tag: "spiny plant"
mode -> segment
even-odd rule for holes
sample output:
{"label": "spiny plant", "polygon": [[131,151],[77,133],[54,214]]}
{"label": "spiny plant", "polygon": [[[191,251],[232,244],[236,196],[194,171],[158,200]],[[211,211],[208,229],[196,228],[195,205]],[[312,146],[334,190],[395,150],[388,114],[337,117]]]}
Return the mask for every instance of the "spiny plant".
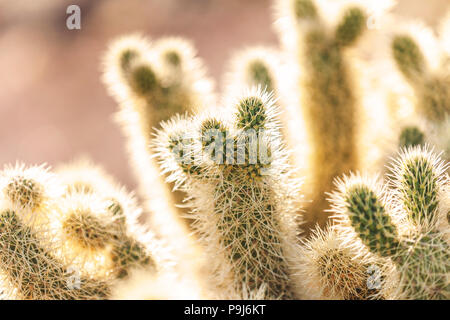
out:
{"label": "spiny plant", "polygon": [[[74,266],[62,260],[55,254],[60,243],[54,240],[50,231],[51,222],[49,213],[54,205],[54,199],[60,195],[53,176],[43,167],[33,167],[27,168],[21,164],[14,167],[7,167],[1,172],[0,183],[1,191],[0,204],[0,265],[4,294],[7,298],[26,299],[103,299],[108,296],[110,288],[108,282],[87,275],[76,278]],[[75,278],[79,281],[74,283]]]}
{"label": "spiny plant", "polygon": [[98,272],[102,271],[108,277],[123,278],[128,275],[129,270],[136,268],[143,268],[156,273],[158,267],[164,266],[164,262],[157,259],[164,256],[163,247],[151,232],[141,227],[138,221],[142,211],[137,205],[134,197],[121,187],[99,167],[86,160],[82,160],[60,167],[57,171],[65,189],[65,195],[58,203],[58,214],[55,219],[59,224],[57,235],[64,244],[63,253],[74,259],[84,262],[84,269],[91,267]]}
{"label": "spiny plant", "polygon": [[439,196],[448,178],[442,160],[426,147],[410,147],[401,151],[399,157],[393,164],[388,186],[382,186],[378,180],[358,175],[351,175],[337,181],[337,190],[331,197],[332,207],[337,223],[335,227],[337,231],[354,237],[355,240],[360,241],[373,253],[383,258],[389,259],[396,265],[397,271],[384,283],[382,291],[387,298],[414,299],[448,299],[450,295],[450,286],[448,276],[450,269],[450,249],[437,225]]}
{"label": "spiny plant", "polygon": [[450,111],[448,89],[449,85],[447,71],[446,67],[440,68],[438,72],[434,73],[430,69],[422,52],[416,41],[410,35],[396,35],[392,42],[392,54],[399,70],[413,87],[418,95],[418,110],[423,116],[432,121],[439,121],[445,118],[445,115]]}
{"label": "spiny plant", "polygon": [[153,44],[146,38],[134,35],[118,39],[111,46],[105,59],[105,67],[104,80],[112,96],[121,104],[121,108],[126,109],[127,105],[123,100],[131,100],[128,105],[140,114],[139,123],[142,128],[142,133],[146,139],[151,138],[152,129],[158,127],[160,122],[169,119],[173,114],[195,111],[204,106],[206,101],[210,102],[212,85],[206,77],[202,62],[196,56],[196,52],[189,42],[180,38],[163,38],[158,40]]}
{"label": "spiny plant", "polygon": [[358,135],[360,128],[359,114],[360,110],[357,99],[356,88],[350,67],[351,62],[346,52],[363,34],[366,27],[366,14],[364,8],[355,4],[343,9],[340,20],[333,29],[328,27],[315,1],[309,0],[279,1],[281,22],[279,30],[285,46],[285,50],[291,53],[293,65],[298,64],[297,81],[302,97],[300,104],[304,120],[309,149],[306,175],[307,190],[306,197],[312,201],[305,208],[305,219],[310,223],[325,224],[327,217],[324,213],[327,203],[323,193],[331,191],[334,177],[358,168]]}
{"label": "spiny plant", "polygon": [[152,44],[145,37],[133,35],[122,38],[113,43],[108,51],[105,61],[104,80],[111,94],[119,104],[120,109],[116,116],[128,140],[128,149],[135,173],[139,181],[141,193],[146,200],[146,208],[153,213],[150,217],[156,231],[170,243],[179,258],[179,265],[186,269],[197,269],[197,263],[200,259],[198,249],[190,236],[187,221],[182,217],[187,212],[179,205],[186,196],[181,191],[173,190],[174,185],[166,183],[160,175],[160,169],[148,147],[155,129],[159,127],[160,121],[167,120],[176,113],[192,113],[212,104],[214,100],[212,93],[212,82],[206,78],[202,61],[197,57],[194,49],[188,41],[178,38],[163,38]]}
{"label": "spiny plant", "polygon": [[297,222],[294,214],[295,202],[298,197],[298,184],[292,177],[292,173],[287,162],[287,154],[280,139],[279,127],[275,119],[277,111],[270,94],[255,88],[236,99],[223,110],[223,114],[233,114],[230,120],[220,113],[209,112],[193,118],[177,117],[163,124],[155,143],[155,148],[164,171],[169,173],[168,179],[184,190],[190,197],[189,204],[193,209],[192,218],[211,265],[210,282],[219,296],[239,298],[264,289],[266,299],[295,298],[295,283],[290,266],[296,247]]}
{"label": "spiny plant", "polygon": [[137,269],[157,277],[161,274],[174,272],[172,259],[168,248],[149,231],[142,227],[138,222],[141,211],[132,195],[118,185],[99,167],[85,160],[59,167],[57,176],[43,166],[26,167],[23,165],[7,166],[0,173],[0,272],[2,291],[1,296],[8,299],[111,299],[112,289],[119,280],[128,278],[129,273]]}
{"label": "spiny plant", "polygon": [[[286,67],[283,62],[282,53],[273,48],[265,47],[249,47],[235,53],[232,58],[227,73],[224,78],[225,88],[224,96],[235,96],[240,94],[247,89],[255,86],[259,86],[269,93],[272,92],[275,100],[280,107],[278,118],[283,140],[291,151],[290,162],[297,167],[302,166],[303,149],[304,141],[303,134],[297,130],[302,117],[297,114],[295,98],[289,93],[291,88],[284,88],[280,81],[284,76]],[[291,120],[296,118],[296,122]]]}
{"label": "spiny plant", "polygon": [[405,30],[396,32],[393,36],[391,42],[391,54],[398,70],[413,90],[416,98],[415,105],[415,109],[419,117],[425,120],[427,132],[427,139],[445,151],[449,149],[448,134],[448,117],[450,110],[450,92],[449,67],[448,62],[450,55],[450,51],[447,44],[450,32],[450,16],[447,16],[443,21],[440,31],[440,36],[436,37],[431,30],[429,30],[423,26],[412,25]]}
{"label": "spiny plant", "polygon": [[[260,86],[268,92],[274,92],[275,96],[279,88],[277,72],[278,74],[279,72],[281,61],[280,53],[273,49],[262,47],[251,47],[235,53],[231,60],[228,74],[226,75],[225,82],[229,88],[226,88],[227,91],[233,91],[242,86],[247,87]],[[228,94],[233,94],[232,92]]]}
{"label": "spiny plant", "polygon": [[382,298],[379,292],[380,287],[381,277],[389,272],[387,268],[362,246],[355,242],[349,241],[344,235],[340,234],[334,229],[329,226],[324,230],[318,228],[314,229],[310,238],[303,240],[303,244],[299,252],[299,258],[300,262],[297,267],[300,278],[301,287],[303,292],[303,298],[310,299],[364,300]]}

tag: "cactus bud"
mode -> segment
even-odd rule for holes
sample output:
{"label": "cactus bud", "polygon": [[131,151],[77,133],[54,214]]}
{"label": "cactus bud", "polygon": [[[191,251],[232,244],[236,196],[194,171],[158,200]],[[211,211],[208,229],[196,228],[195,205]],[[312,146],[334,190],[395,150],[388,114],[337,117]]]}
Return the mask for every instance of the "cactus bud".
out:
{"label": "cactus bud", "polygon": [[399,245],[399,237],[396,225],[394,225],[383,200],[383,193],[381,188],[376,180],[372,180],[365,177],[351,175],[336,181],[338,191],[333,194],[331,198],[333,211],[338,214],[334,217],[339,221],[345,221],[348,217],[348,223],[371,252],[378,254],[384,257],[389,256],[395,253]]}

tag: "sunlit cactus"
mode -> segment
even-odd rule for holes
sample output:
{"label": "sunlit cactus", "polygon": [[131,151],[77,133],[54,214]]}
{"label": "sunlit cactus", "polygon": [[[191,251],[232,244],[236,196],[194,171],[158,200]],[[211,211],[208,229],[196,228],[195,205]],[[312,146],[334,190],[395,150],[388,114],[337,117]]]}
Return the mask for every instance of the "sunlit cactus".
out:
{"label": "sunlit cactus", "polygon": [[50,299],[103,299],[107,297],[109,290],[108,284],[102,281],[81,277],[77,279],[71,272],[71,268],[55,258],[52,254],[52,245],[41,238],[38,231],[34,231],[31,227],[25,224],[14,211],[3,207],[0,216],[0,227],[1,231],[0,240],[1,244],[0,257],[3,280],[2,282],[7,286],[8,293],[6,293],[7,298],[26,299],[35,299],[39,300]]}
{"label": "sunlit cactus", "polygon": [[431,143],[444,151],[447,159],[450,146],[449,136],[450,89],[448,61],[450,54],[450,49],[448,41],[450,15],[446,15],[437,33],[432,30],[421,25],[411,25],[395,32],[390,43],[391,54],[399,72],[413,90],[415,97],[412,101],[417,115],[425,121],[427,142]]}
{"label": "sunlit cactus", "polygon": [[169,119],[173,114],[194,111],[205,106],[207,102],[211,102],[211,93],[212,85],[206,77],[202,63],[196,56],[196,52],[189,42],[180,38],[163,38],[152,43],[143,37],[135,35],[122,38],[112,44],[105,59],[105,67],[104,80],[108,87],[112,96],[120,103],[130,99],[129,104],[121,105],[122,110],[130,107],[139,114],[139,121],[144,137],[149,140],[153,127],[157,128],[160,122]]}
{"label": "sunlit cactus", "polygon": [[450,295],[448,275],[450,270],[450,249],[436,223],[437,209],[442,181],[447,178],[437,156],[423,146],[403,150],[394,165],[394,174],[389,188],[382,185],[375,179],[354,175],[348,176],[337,182],[338,191],[332,195],[332,205],[337,223],[335,227],[337,231],[358,239],[373,253],[381,257],[388,258],[395,264],[397,270],[386,284],[382,291],[387,298],[414,299],[448,299]]}
{"label": "sunlit cactus", "polygon": [[68,163],[61,164],[54,168],[55,173],[59,182],[62,186],[64,190],[63,196],[69,196],[73,194],[94,194],[103,192],[107,192],[107,190],[111,190],[117,183],[107,174],[103,168],[94,164],[88,157],[82,157]]}
{"label": "sunlit cactus", "polygon": [[259,86],[268,92],[272,92],[276,95],[279,89],[278,79],[278,74],[280,71],[281,60],[280,53],[275,50],[276,49],[261,47],[250,47],[236,53],[233,57],[229,67],[229,71],[225,79],[230,91],[238,89],[240,87],[248,87]]}
{"label": "sunlit cactus", "polygon": [[307,167],[305,171],[307,188],[305,196],[313,201],[305,207],[305,219],[310,223],[317,222],[323,226],[327,218],[323,211],[328,207],[323,193],[331,191],[334,177],[358,169],[359,164],[358,137],[361,125],[360,108],[357,99],[357,88],[354,83],[350,66],[351,62],[346,50],[357,42],[366,28],[366,10],[356,4],[341,8],[341,16],[332,29],[329,25],[328,17],[322,15],[316,2],[312,0],[291,0],[289,1],[279,1],[281,26],[280,33],[287,51],[293,51],[291,63],[300,65],[296,80],[302,97],[298,107],[301,108],[304,119],[309,150]]}
{"label": "sunlit cactus", "polygon": [[337,192],[333,194],[332,203],[332,210],[337,213],[336,220],[340,222],[337,226],[344,228],[340,231],[350,231],[345,229],[347,223],[356,233],[364,244],[373,252],[383,257],[391,256],[396,253],[400,246],[399,232],[390,213],[384,200],[385,194],[383,187],[376,179],[365,177],[351,175],[345,177],[337,182]]}
{"label": "sunlit cactus", "polygon": [[63,259],[60,259],[57,253],[62,243],[52,237],[52,217],[51,213],[55,206],[55,202],[62,193],[57,187],[57,182],[54,176],[43,167],[27,167],[18,164],[15,168],[7,167],[1,173],[1,179],[2,194],[0,212],[0,269],[6,297],[18,299],[104,299],[109,295],[110,286],[108,282],[93,277],[89,275],[78,275],[76,267]]}
{"label": "sunlit cactus", "polygon": [[[282,145],[277,123],[274,119],[277,113],[270,95],[263,93],[257,89],[253,89],[236,99],[224,109],[224,114],[233,114],[227,119],[221,115],[215,116],[210,113],[186,120],[178,118],[163,125],[163,130],[159,132],[156,146],[162,166],[171,173],[168,178],[184,182],[179,184],[191,198],[189,205],[193,208],[192,216],[195,227],[201,237],[212,271],[209,281],[214,284],[214,290],[222,297],[241,298],[264,287],[266,299],[295,298],[295,288],[290,267],[290,259],[293,259],[295,250],[296,224],[293,204],[298,196],[298,184],[293,179],[287,161],[287,154]],[[174,154],[171,146],[171,137],[175,132],[178,137],[181,132],[185,141],[189,141],[187,157],[181,158]],[[186,171],[182,161],[196,159],[193,163],[200,169],[194,172]],[[256,156],[251,150],[258,151],[266,150],[266,157]],[[258,133],[255,140],[245,141],[254,133]]]}
{"label": "sunlit cactus", "polygon": [[[71,299],[136,299],[155,300],[200,299],[261,300],[291,299],[348,300],[402,299],[450,300],[450,184],[448,159],[450,152],[450,12],[436,32],[417,23],[406,29],[395,20],[397,12],[388,13],[383,21],[377,19],[393,7],[395,0],[274,0],[281,46],[246,45],[225,65],[219,104],[204,64],[190,41],[175,36],[152,39],[135,33],[114,40],[103,57],[102,81],[118,106],[113,117],[125,136],[127,150],[143,204],[99,166],[85,158],[51,169],[46,166],[7,165],[0,173],[0,299],[66,300]],[[387,157],[397,154],[386,166]],[[382,169],[382,176],[371,174]],[[386,42],[388,50],[379,50]]]}
{"label": "sunlit cactus", "polygon": [[298,130],[301,125],[301,117],[298,113],[296,100],[296,96],[291,94],[291,87],[280,83],[285,77],[288,66],[286,65],[281,52],[273,48],[254,46],[238,51],[233,56],[227,72],[224,78],[225,88],[225,96],[234,96],[239,95],[249,88],[258,86],[267,92],[272,93],[279,107],[279,113],[277,117],[280,123],[280,128],[283,140],[291,151],[290,162],[294,167],[301,167],[304,162],[303,157],[304,133]]}
{"label": "sunlit cactus", "polygon": [[112,267],[111,262],[107,257],[111,240],[117,232],[114,227],[112,214],[108,212],[106,202],[101,200],[96,195],[76,194],[64,198],[59,201],[55,216],[55,226],[56,238],[60,238],[62,255],[66,257],[69,261],[74,260],[81,266],[80,270],[86,270],[93,272],[99,276],[105,276]]}
{"label": "sunlit cactus", "polygon": [[411,223],[426,230],[431,230],[435,229],[438,218],[438,214],[439,198],[443,191],[444,186],[448,183],[448,177],[445,173],[448,165],[443,162],[440,157],[426,147],[414,148],[404,149],[394,163],[391,168],[392,175],[390,180],[392,188],[396,191],[396,195],[397,205],[406,213],[408,218]]}
{"label": "sunlit cactus", "polygon": [[301,249],[299,256],[301,261],[298,266],[298,272],[301,276],[301,286],[304,293],[304,298],[313,299],[365,300],[382,298],[379,293],[382,281],[382,276],[386,271],[385,267],[372,255],[362,246],[347,240],[345,236],[338,233],[333,228],[328,228],[323,231],[317,227],[314,231],[310,239],[305,240]]}
{"label": "sunlit cactus", "polygon": [[443,120],[450,110],[450,99],[448,75],[445,73],[447,68],[444,67],[434,71],[430,69],[420,47],[413,37],[408,35],[397,35],[392,42],[392,51],[393,57],[400,71],[409,82],[415,90],[418,97],[418,111],[429,120],[434,121],[439,121]]}
{"label": "sunlit cactus", "polygon": [[174,191],[172,184],[165,183],[164,178],[160,176],[160,168],[153,158],[149,147],[154,129],[159,127],[160,121],[167,120],[177,113],[190,113],[203,109],[214,102],[212,83],[205,75],[203,64],[188,41],[178,38],[163,38],[153,43],[141,36],[128,36],[118,40],[111,45],[105,60],[104,80],[111,94],[119,104],[120,108],[116,116],[127,138],[128,149],[135,174],[139,182],[139,189],[145,200],[145,207],[151,214],[149,218],[157,233],[169,243],[176,253],[180,269],[196,269],[200,259],[198,249],[189,234],[189,223],[183,216],[187,211],[179,206],[186,195],[179,191]]}
{"label": "sunlit cactus", "polygon": [[135,199],[121,187],[99,167],[86,160],[82,160],[69,165],[61,166],[58,171],[66,191],[71,193],[61,199],[58,203],[56,219],[58,221],[57,234],[63,244],[62,254],[76,261],[82,265],[82,269],[92,269],[98,276],[118,278],[126,277],[130,269],[141,268],[155,271],[159,268],[164,267],[159,259],[163,254],[163,248],[155,238],[153,234],[140,226],[137,220],[141,214],[141,210],[137,205]]}
{"label": "sunlit cactus", "polygon": [[0,173],[0,184],[1,196],[8,200],[13,209],[22,212],[28,213],[48,209],[51,204],[52,198],[60,196],[60,190],[53,174],[49,173],[45,166],[33,166],[27,167],[23,164],[17,164],[14,166],[5,166],[4,170]]}

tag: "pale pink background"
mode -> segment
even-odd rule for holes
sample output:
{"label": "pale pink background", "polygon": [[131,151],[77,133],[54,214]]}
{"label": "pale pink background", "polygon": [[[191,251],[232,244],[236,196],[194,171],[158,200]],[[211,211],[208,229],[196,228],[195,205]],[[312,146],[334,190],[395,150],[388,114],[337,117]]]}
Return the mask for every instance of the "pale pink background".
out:
{"label": "pale pink background", "polygon": [[[53,0],[0,0],[0,166],[19,160],[29,164],[45,162],[53,166],[62,161],[68,161],[81,154],[87,155],[102,165],[120,181],[132,189],[136,186],[126,156],[124,139],[119,128],[112,120],[112,115],[116,109],[116,103],[108,96],[100,78],[100,59],[109,41],[116,36],[139,30],[154,38],[166,35],[179,35],[192,39],[199,53],[206,62],[210,74],[220,84],[220,77],[231,54],[237,49],[254,44],[277,45],[277,38],[271,26],[272,18],[272,1],[264,0],[92,0],[79,1]],[[435,25],[446,11],[450,0],[400,0],[395,12],[404,16],[421,18],[430,25]],[[78,4],[82,11],[82,30],[70,31],[65,28],[66,8],[69,4]]]}

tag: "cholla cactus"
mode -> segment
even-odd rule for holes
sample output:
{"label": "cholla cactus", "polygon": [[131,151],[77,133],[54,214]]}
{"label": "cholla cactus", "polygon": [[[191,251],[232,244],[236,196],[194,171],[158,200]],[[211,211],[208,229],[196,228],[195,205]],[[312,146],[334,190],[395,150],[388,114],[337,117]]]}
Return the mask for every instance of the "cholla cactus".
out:
{"label": "cholla cactus", "polygon": [[129,36],[115,41],[109,50],[106,58],[104,79],[112,95],[120,105],[120,109],[116,117],[128,139],[128,149],[135,174],[139,181],[140,190],[146,201],[146,207],[151,214],[151,222],[158,234],[169,242],[177,256],[180,269],[197,272],[202,256],[189,233],[188,224],[182,217],[187,211],[178,206],[186,196],[180,191],[173,191],[173,185],[165,183],[160,174],[160,170],[148,147],[152,137],[153,128],[159,128],[159,122],[167,119],[174,114],[197,111],[213,103],[212,82],[206,78],[202,63],[189,42],[178,38],[167,38],[159,40],[152,44],[146,39],[140,36]]}
{"label": "cholla cactus", "polygon": [[[202,63],[196,56],[195,51],[190,43],[180,38],[167,38],[161,39],[152,44],[143,37],[135,36],[130,36],[117,40],[111,47],[106,58],[104,79],[109,88],[111,93],[118,101],[129,100],[132,108],[139,113],[139,121],[144,137],[149,140],[153,128],[158,127],[160,122],[169,119],[173,114],[189,111],[195,111],[203,106],[210,97],[211,84],[205,77]],[[122,105],[123,110],[126,105]]]}
{"label": "cholla cactus", "polygon": [[246,49],[239,51],[233,56],[227,73],[224,80],[226,84],[225,91],[225,96],[235,96],[243,94],[246,89],[256,86],[259,86],[267,92],[273,92],[273,96],[280,108],[278,118],[283,140],[291,152],[290,161],[294,166],[299,168],[304,166],[304,150],[305,140],[304,133],[297,128],[302,127],[302,118],[297,107],[298,103],[296,99],[296,95],[292,95],[292,88],[284,83],[281,86],[280,79],[284,79],[288,66],[284,64],[283,54],[274,48],[258,47],[251,47]]}
{"label": "cholla cactus", "polygon": [[409,25],[405,30],[397,31],[393,37],[391,44],[391,49],[392,57],[398,69],[412,89],[415,95],[415,99],[413,102],[418,116],[426,121],[426,136],[427,140],[447,152],[449,145],[449,123],[448,119],[450,110],[450,93],[449,89],[450,83],[449,76],[448,59],[450,55],[450,48],[448,45],[449,34],[450,16],[447,16],[444,20],[440,29],[440,37],[436,38],[433,31],[419,24]]}
{"label": "cholla cactus", "polygon": [[106,298],[109,292],[109,283],[87,276],[76,277],[73,266],[60,259],[55,254],[61,244],[51,236],[51,225],[50,213],[54,206],[55,196],[59,195],[55,178],[43,167],[33,167],[27,168],[21,164],[13,168],[7,167],[1,174],[0,225],[0,269],[6,297],[22,299],[102,299]]}
{"label": "cholla cactus", "polygon": [[334,30],[329,28],[324,19],[329,18],[322,15],[314,0],[290,0],[288,1],[279,1],[281,26],[280,31],[287,50],[293,51],[292,55],[301,69],[296,76],[298,84],[301,88],[302,99],[300,103],[306,128],[309,151],[309,157],[307,167],[305,171],[309,193],[305,196],[313,201],[306,208],[305,218],[311,223],[318,222],[323,226],[327,217],[323,211],[328,206],[323,193],[331,191],[334,177],[357,169],[359,164],[358,137],[360,127],[359,109],[357,99],[357,89],[353,82],[349,58],[345,51],[357,42],[366,28],[366,14],[362,5],[349,6],[341,10],[342,15]]}
{"label": "cholla cactus", "polygon": [[[418,111],[429,120],[434,121],[439,121],[445,118],[450,110],[449,103],[450,95],[448,91],[449,85],[447,72],[447,68],[444,67],[434,72],[430,69],[420,48],[414,39],[408,35],[397,35],[392,42],[392,50],[394,58],[399,70],[415,89],[419,101],[418,106]],[[445,74],[438,74],[443,71]]]}
{"label": "cholla cactus", "polygon": [[425,148],[416,147],[404,150],[394,166],[395,173],[391,179],[391,187],[395,187],[394,192],[383,186],[375,179],[352,175],[338,181],[338,191],[332,195],[333,210],[336,214],[337,225],[335,226],[338,231],[359,239],[371,252],[394,262],[398,271],[392,279],[387,280],[382,292],[389,298],[416,299],[449,299],[450,289],[448,276],[450,269],[450,250],[435,222],[440,191],[443,181],[447,178],[437,157]]}
{"label": "cholla cactus", "polygon": [[82,264],[81,270],[87,270],[91,268],[100,276],[124,278],[128,275],[129,270],[140,267],[155,272],[160,268],[164,268],[169,259],[169,254],[164,252],[164,248],[151,232],[140,227],[137,220],[141,214],[141,210],[137,205],[134,197],[121,187],[99,167],[86,160],[81,160],[69,165],[63,166],[57,170],[66,191],[66,196],[58,202],[57,214],[55,219],[58,223],[57,234],[63,244],[62,250],[64,255]]}
{"label": "cholla cactus", "polygon": [[299,254],[300,262],[297,266],[301,281],[301,286],[304,292],[304,298],[311,299],[365,300],[382,298],[379,291],[381,287],[382,279],[383,275],[388,273],[388,269],[362,246],[357,243],[352,241],[332,228],[328,228],[324,231],[317,227],[313,232],[310,239],[305,240]]}
{"label": "cholla cactus", "polygon": [[44,165],[27,167],[23,164],[18,163],[14,166],[5,166],[0,176],[0,184],[1,196],[8,200],[13,210],[29,213],[44,210],[49,210],[53,198],[59,197],[61,193],[54,176],[48,170]]}
{"label": "cholla cactus", "polygon": [[113,238],[118,232],[117,228],[114,224],[114,218],[107,208],[108,203],[97,196],[93,194],[73,194],[58,201],[58,208],[55,212],[54,223],[55,238],[60,239],[62,255],[70,261],[74,261],[79,265],[82,272],[86,271],[91,273],[95,273],[97,277],[107,277],[109,272],[114,267],[108,257],[110,249],[110,243]]}
{"label": "cholla cactus", "polygon": [[118,279],[126,278],[132,269],[140,269],[157,277],[162,273],[173,273],[173,264],[167,248],[149,231],[144,229],[137,221],[141,212],[132,195],[119,186],[100,168],[84,160],[69,165],[62,166],[58,171],[59,175],[52,174],[45,166],[27,167],[18,164],[14,167],[6,167],[0,174],[0,281],[2,288],[1,297],[23,299],[106,299],[110,297],[112,287]]}
{"label": "cholla cactus", "polygon": [[0,239],[1,244],[0,257],[3,281],[7,286],[8,293],[6,293],[7,298],[30,299],[104,299],[108,296],[109,287],[106,282],[83,277],[77,279],[71,272],[71,268],[55,258],[52,254],[53,246],[41,237],[42,231],[37,231],[25,224],[15,211],[2,207],[0,217],[1,234]]}
{"label": "cholla cactus", "polygon": [[[191,198],[190,204],[193,209],[192,217],[211,264],[211,275],[210,280],[219,296],[240,298],[265,286],[265,299],[290,298],[295,297],[295,290],[290,267],[296,248],[295,242],[296,228],[294,200],[299,197],[297,184],[292,178],[292,174],[287,163],[287,154],[280,141],[280,134],[275,120],[276,110],[270,95],[253,88],[244,95],[239,97],[225,109],[224,113],[233,114],[232,119],[227,120],[219,115],[215,116],[210,113],[196,118],[189,119],[177,118],[163,125],[163,130],[159,132],[156,146],[162,166],[171,173],[168,178],[176,180]],[[262,156],[261,150],[266,150],[268,157]],[[255,140],[251,140],[252,133],[259,134],[254,136]],[[246,138],[250,138],[251,143],[247,144]],[[258,156],[251,151],[259,152]]]}
{"label": "cholla cactus", "polygon": [[446,173],[448,163],[444,163],[438,155],[425,147],[423,148],[414,148],[404,149],[391,168],[392,175],[390,181],[391,187],[395,192],[396,205],[404,212],[405,212],[410,223],[424,231],[430,231],[435,229],[438,219],[439,196],[441,195],[448,180]]}
{"label": "cholla cactus", "polygon": [[251,47],[238,52],[235,55],[230,63],[229,72],[226,76],[227,90],[232,94],[238,88],[243,86],[246,87],[260,86],[268,92],[272,92],[276,95],[279,89],[278,80],[278,74],[280,71],[281,60],[280,55],[281,54],[274,49],[261,47]]}

